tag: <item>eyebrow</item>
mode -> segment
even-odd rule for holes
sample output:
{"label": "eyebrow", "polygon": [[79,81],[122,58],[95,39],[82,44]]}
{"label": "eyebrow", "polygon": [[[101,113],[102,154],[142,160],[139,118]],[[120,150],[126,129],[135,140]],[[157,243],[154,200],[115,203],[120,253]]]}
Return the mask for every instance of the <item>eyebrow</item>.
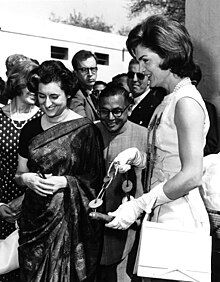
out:
{"label": "eyebrow", "polygon": [[142,55],[139,59],[138,57],[138,61],[140,61],[142,59],[144,59],[142,58],[146,56],[147,55]]}
{"label": "eyebrow", "polygon": [[36,93],[46,95],[48,94],[49,95],[61,95],[58,93],[43,93],[39,91]]}
{"label": "eyebrow", "polygon": [[[111,109],[113,110],[118,109],[123,110],[121,107],[117,107],[115,108]],[[104,107],[99,108],[102,109],[104,109],[110,111],[110,110]]]}

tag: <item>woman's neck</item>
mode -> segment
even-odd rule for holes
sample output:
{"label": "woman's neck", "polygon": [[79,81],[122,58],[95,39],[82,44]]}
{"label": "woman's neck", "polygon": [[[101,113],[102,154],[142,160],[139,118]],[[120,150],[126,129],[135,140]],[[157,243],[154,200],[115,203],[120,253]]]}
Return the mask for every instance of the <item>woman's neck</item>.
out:
{"label": "woman's neck", "polygon": [[60,115],[51,117],[47,116],[46,114],[44,115],[46,120],[49,124],[54,125],[59,123],[64,122],[68,120],[68,118],[70,111],[67,107]]}
{"label": "woman's neck", "polygon": [[166,88],[164,87],[166,89],[167,93],[168,94],[172,93],[177,85],[177,84],[183,79],[175,75],[172,75],[167,83]]}
{"label": "woman's neck", "polygon": [[20,114],[18,113],[29,113],[31,108],[33,105],[25,103],[26,102],[20,101],[22,100],[18,98],[20,97],[18,96],[13,99],[12,98],[11,105],[11,112],[12,114],[16,113]]}

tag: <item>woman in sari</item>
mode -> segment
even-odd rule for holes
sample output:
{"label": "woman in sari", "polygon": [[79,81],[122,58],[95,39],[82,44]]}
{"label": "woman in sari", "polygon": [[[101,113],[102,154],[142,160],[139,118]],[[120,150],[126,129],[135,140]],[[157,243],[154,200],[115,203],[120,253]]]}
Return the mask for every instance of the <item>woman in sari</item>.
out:
{"label": "woman in sari", "polygon": [[21,271],[21,281],[46,281],[60,282],[79,281],[92,281],[100,255],[102,240],[102,223],[90,220],[88,203],[97,196],[102,183],[102,150],[100,146],[99,136],[96,128],[89,119],[83,118],[68,108],[67,104],[74,86],[74,80],[71,72],[60,61],[44,61],[36,70],[31,73],[29,81],[29,88],[37,94],[39,106],[43,110],[44,115],[27,124],[22,130],[19,143],[19,149],[18,166],[15,178],[18,184],[26,187],[19,227],[19,262]]}

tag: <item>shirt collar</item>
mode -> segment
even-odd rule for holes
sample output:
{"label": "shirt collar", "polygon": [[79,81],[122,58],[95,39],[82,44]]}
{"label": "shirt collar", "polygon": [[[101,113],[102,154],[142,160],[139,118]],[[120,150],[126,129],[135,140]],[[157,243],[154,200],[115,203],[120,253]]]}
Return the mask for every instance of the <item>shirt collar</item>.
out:
{"label": "shirt collar", "polygon": [[134,102],[133,109],[145,98],[150,91],[150,88],[148,88],[147,91],[144,92],[144,93],[139,96],[135,98],[134,97]]}

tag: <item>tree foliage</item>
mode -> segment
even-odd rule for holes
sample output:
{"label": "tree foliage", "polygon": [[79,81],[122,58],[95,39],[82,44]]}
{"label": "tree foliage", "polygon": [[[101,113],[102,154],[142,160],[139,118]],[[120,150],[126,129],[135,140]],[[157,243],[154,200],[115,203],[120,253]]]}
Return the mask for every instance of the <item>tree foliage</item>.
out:
{"label": "tree foliage", "polygon": [[141,13],[154,14],[162,13],[171,18],[177,19],[179,21],[184,23],[185,21],[185,0],[130,0],[130,2],[128,5],[128,9],[130,12],[130,17],[135,17],[141,14]]}
{"label": "tree foliage", "polygon": [[123,26],[117,31],[117,35],[118,34],[122,36],[127,36],[131,29],[131,28],[127,26]]}
{"label": "tree foliage", "polygon": [[78,14],[74,9],[73,13],[70,13],[68,17],[64,19],[60,18],[62,17],[57,16],[53,13],[52,12],[49,18],[49,19],[54,22],[59,22],[70,25],[81,27],[89,29],[92,29],[105,32],[112,32],[113,25],[107,25],[104,21],[102,17],[94,16],[96,17],[83,17],[81,13],[79,12]]}

